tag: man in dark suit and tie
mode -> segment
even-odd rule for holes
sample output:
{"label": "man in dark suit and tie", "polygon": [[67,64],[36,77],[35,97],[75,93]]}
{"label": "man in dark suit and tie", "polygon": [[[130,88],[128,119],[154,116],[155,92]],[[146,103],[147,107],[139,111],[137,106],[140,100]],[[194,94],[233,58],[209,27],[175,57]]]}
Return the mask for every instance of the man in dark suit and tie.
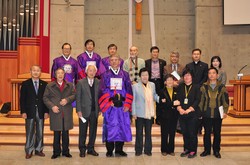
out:
{"label": "man in dark suit and tie", "polygon": [[[98,103],[99,80],[95,78],[96,72],[97,74],[97,69],[95,65],[89,65],[86,67],[86,71],[87,77],[79,81],[78,81],[77,85],[76,102],[76,109],[79,119],[79,143],[80,157],[85,157],[85,153],[87,149],[87,154],[93,155],[94,156],[98,156],[99,154],[94,150],[94,146],[96,137],[98,119],[99,111],[100,111]],[[88,125],[89,127],[89,142],[87,146],[85,145],[86,140]],[[86,121],[85,122],[82,120],[86,119]]]}
{"label": "man in dark suit and tie", "polygon": [[[193,84],[199,84],[200,86],[207,81],[208,73],[208,64],[201,61],[200,62],[201,54],[201,50],[198,48],[197,48],[192,51],[192,56],[193,62],[190,63],[185,66],[188,68],[192,71],[194,75],[192,79]],[[202,134],[202,119],[200,119],[198,125],[198,133],[201,134]]]}
{"label": "man in dark suit and tie", "polygon": [[[151,55],[151,59],[149,59],[145,61],[145,67],[148,69],[149,73],[149,81],[153,82],[155,85],[157,94],[159,94],[160,91],[164,86],[163,76],[164,72],[164,66],[166,66],[166,61],[162,59],[159,59],[159,48],[156,46],[152,46],[150,50]],[[161,113],[160,107],[158,103],[156,103],[156,124],[160,125],[160,111]]]}
{"label": "man in dark suit and tie", "polygon": [[34,150],[35,150],[35,155],[41,156],[44,157],[45,155],[43,152],[43,145],[44,147],[43,141],[44,119],[46,119],[49,117],[48,112],[49,112],[43,101],[43,96],[47,82],[44,81],[40,79],[41,71],[41,67],[37,65],[33,65],[30,70],[31,74],[31,78],[23,82],[21,87],[20,100],[21,114],[23,119],[25,119],[26,139],[25,149],[26,155],[26,159],[27,159],[31,158]]}

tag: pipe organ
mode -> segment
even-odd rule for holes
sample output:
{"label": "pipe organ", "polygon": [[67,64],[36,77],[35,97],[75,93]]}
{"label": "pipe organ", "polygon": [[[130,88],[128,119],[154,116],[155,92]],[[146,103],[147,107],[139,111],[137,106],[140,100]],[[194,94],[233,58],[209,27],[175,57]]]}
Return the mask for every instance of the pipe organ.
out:
{"label": "pipe organ", "polygon": [[22,75],[30,72],[30,66],[37,64],[41,66],[44,73],[49,73],[50,67],[50,8],[51,0],[0,0],[0,78],[1,76],[0,83],[0,98],[3,102],[7,102],[11,101],[12,110],[10,112],[10,116],[12,116],[12,112],[18,112],[19,107],[18,102],[18,98],[19,89],[17,85],[11,81],[21,76]]}
{"label": "pipe organ", "polygon": [[39,17],[39,0],[0,0],[0,50],[17,50],[18,38],[21,37],[33,37],[37,35],[36,32],[38,27]]}

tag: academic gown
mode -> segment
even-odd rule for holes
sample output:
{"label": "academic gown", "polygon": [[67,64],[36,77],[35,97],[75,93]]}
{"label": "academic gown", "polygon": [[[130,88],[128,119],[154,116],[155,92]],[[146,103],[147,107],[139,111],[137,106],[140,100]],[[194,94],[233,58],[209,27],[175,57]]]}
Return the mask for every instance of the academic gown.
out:
{"label": "academic gown", "polygon": [[78,66],[76,65],[78,65],[77,61],[73,58],[71,57],[67,60],[62,56],[58,57],[53,60],[53,63],[51,71],[51,75],[52,79],[55,79],[55,71],[59,68],[60,68],[64,69],[65,73],[65,80],[74,84],[76,83],[77,77]]}
{"label": "academic gown", "polygon": [[[99,102],[100,108],[103,113],[104,118],[103,125],[103,142],[107,142],[105,141],[112,142],[118,141],[127,142],[132,141],[132,136],[130,122],[130,111],[124,112],[124,107],[128,107],[131,112],[131,106],[133,98],[132,89],[129,74],[121,69],[116,75],[111,69],[105,72],[102,76],[100,84],[99,97]],[[117,94],[119,93],[124,99],[123,102],[122,100],[123,105],[122,107],[118,107],[112,106],[112,103],[111,98]],[[113,86],[112,81],[113,78],[118,78],[115,80],[120,80],[121,83],[115,87]]]}
{"label": "academic gown", "polygon": [[79,79],[82,79],[86,77],[85,68],[86,70],[87,65],[91,64],[96,66],[98,70],[96,74],[96,77],[99,77],[100,76],[100,72],[99,67],[100,69],[101,56],[98,54],[94,52],[93,53],[91,58],[87,53],[88,52],[85,52],[81,54],[77,57],[78,65],[79,65],[78,70],[78,75]]}
{"label": "academic gown", "polygon": [[[100,75],[104,73],[108,70],[110,69],[110,60],[109,62],[110,58],[109,60],[110,56],[106,56],[108,57],[104,57],[101,61],[100,71]],[[120,60],[120,68],[123,68],[124,61],[121,57]]]}

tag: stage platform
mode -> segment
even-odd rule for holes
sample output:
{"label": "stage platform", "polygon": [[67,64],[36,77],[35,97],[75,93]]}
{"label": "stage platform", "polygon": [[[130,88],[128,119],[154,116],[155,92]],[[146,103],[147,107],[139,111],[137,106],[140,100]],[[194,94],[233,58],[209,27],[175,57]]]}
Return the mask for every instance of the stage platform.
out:
{"label": "stage platform", "polygon": [[[234,118],[229,116],[223,120],[222,132],[221,147],[223,151],[229,151],[233,150],[242,151],[250,151],[250,118]],[[25,142],[25,131],[24,120],[21,118],[8,118],[4,115],[0,115],[0,146],[24,146]],[[76,113],[74,113],[74,128],[70,132],[70,147],[74,150],[78,150],[78,137],[79,133],[78,120]],[[44,136],[45,150],[52,150],[53,137],[53,133],[49,127],[49,120],[45,120]],[[154,124],[152,130],[153,152],[160,152],[160,126]],[[96,143],[96,149],[100,152],[104,152],[106,151],[104,143],[102,143],[102,116],[100,116],[98,122],[97,136]],[[135,136],[135,131],[134,120],[131,126],[132,127],[133,141],[125,144],[125,150],[129,152],[134,152]],[[176,151],[182,151],[183,141],[182,135],[176,132]],[[203,151],[203,136],[199,134],[198,138],[199,144],[198,150]]]}

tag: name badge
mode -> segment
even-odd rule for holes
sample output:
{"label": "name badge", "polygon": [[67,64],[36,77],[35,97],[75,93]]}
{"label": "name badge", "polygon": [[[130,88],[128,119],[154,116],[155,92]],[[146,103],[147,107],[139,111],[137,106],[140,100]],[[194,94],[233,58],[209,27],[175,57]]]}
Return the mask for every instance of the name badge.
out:
{"label": "name badge", "polygon": [[185,98],[184,100],[184,104],[188,104],[188,98]]}
{"label": "name badge", "polygon": [[96,65],[96,61],[87,61],[86,64],[86,66],[91,65],[97,66]]}
{"label": "name badge", "polygon": [[63,67],[63,68],[66,74],[67,72],[68,74],[72,73],[72,66],[69,64],[65,64]]}
{"label": "name badge", "polygon": [[111,78],[110,83],[110,89],[113,90],[122,90],[122,78]]}

